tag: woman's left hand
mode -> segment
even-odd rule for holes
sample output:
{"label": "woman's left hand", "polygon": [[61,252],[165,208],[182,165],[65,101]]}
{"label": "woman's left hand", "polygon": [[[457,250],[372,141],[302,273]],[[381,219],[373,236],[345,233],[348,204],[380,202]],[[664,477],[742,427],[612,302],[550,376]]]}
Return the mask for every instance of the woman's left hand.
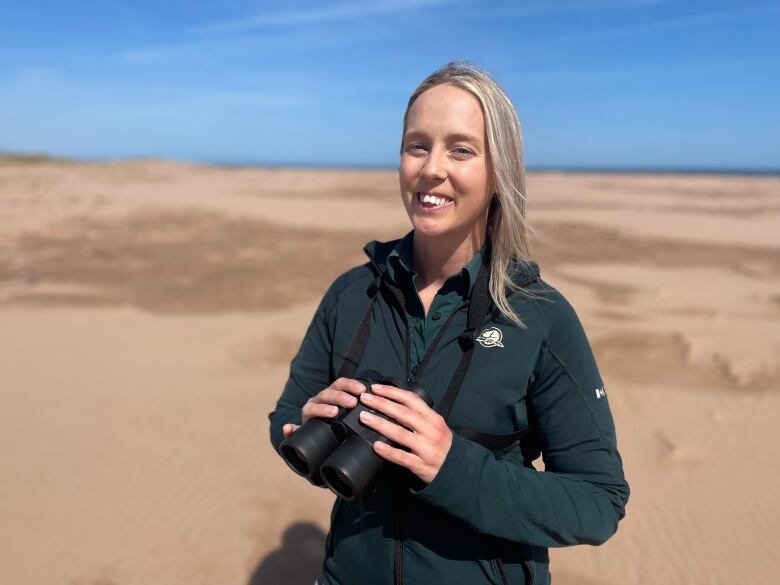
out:
{"label": "woman's left hand", "polygon": [[366,407],[390,416],[397,424],[366,412],[361,413],[360,419],[362,423],[398,444],[407,448],[410,452],[389,445],[380,441],[375,441],[373,445],[376,453],[383,458],[408,469],[426,483],[430,483],[436,475],[444,462],[452,443],[452,434],[443,417],[431,408],[418,396],[410,391],[387,385],[371,384],[372,391],[361,394],[360,399]]}

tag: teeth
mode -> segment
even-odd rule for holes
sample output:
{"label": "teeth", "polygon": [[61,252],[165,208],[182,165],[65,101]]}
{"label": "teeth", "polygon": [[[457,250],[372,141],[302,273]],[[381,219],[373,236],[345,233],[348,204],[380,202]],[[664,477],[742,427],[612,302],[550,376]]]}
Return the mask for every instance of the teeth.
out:
{"label": "teeth", "polygon": [[448,199],[428,194],[421,195],[421,202],[432,204],[438,206],[448,202]]}

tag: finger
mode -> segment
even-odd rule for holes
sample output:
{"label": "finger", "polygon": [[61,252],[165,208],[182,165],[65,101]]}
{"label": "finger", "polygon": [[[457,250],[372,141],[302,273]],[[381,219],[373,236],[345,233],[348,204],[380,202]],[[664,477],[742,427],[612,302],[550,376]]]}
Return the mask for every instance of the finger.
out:
{"label": "finger", "polygon": [[358,396],[363,393],[366,389],[365,385],[361,382],[355,379],[341,377],[334,381],[330,386],[331,388],[352,394]]}
{"label": "finger", "polygon": [[382,435],[400,445],[412,449],[415,442],[415,434],[411,431],[381,417],[373,415],[368,412],[364,411],[360,413],[360,419],[362,423],[378,432]]}
{"label": "finger", "polygon": [[319,399],[318,402],[340,406],[346,408],[353,408],[357,403],[357,398],[349,393],[331,388],[327,388],[318,394]]}
{"label": "finger", "polygon": [[302,409],[302,417],[307,420],[316,417],[333,418],[338,414],[339,410],[337,406],[326,404],[311,402],[312,401],[306,403]]}
{"label": "finger", "polygon": [[372,393],[364,393],[361,397],[361,401],[368,407],[389,416],[405,427],[413,431],[417,431],[422,429],[423,425],[421,416],[414,412],[404,405],[389,399],[378,396]]}
{"label": "finger", "polygon": [[423,409],[432,410],[416,393],[390,385],[376,384],[372,384],[372,392],[378,395],[389,398],[395,401],[405,405],[411,409],[417,411],[422,411]]}
{"label": "finger", "polygon": [[283,433],[285,438],[289,438],[299,427],[299,425],[298,425],[290,423],[289,424],[285,424],[283,427]]}
{"label": "finger", "polygon": [[380,441],[374,441],[373,446],[376,453],[386,460],[397,464],[410,470],[411,472],[416,474],[423,464],[423,462],[418,456],[398,448],[392,447]]}

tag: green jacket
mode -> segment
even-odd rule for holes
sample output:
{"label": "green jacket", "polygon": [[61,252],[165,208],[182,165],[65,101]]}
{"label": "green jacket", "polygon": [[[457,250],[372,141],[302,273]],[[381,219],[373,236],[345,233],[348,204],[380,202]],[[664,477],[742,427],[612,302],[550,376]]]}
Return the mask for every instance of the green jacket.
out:
{"label": "green jacket", "polygon": [[[335,500],[320,583],[326,585],[526,584],[543,585],[551,583],[548,548],[584,544],[599,545],[612,536],[624,516],[629,494],[606,393],[587,340],[575,312],[561,294],[542,281],[534,264],[532,269],[517,267],[514,277],[539,299],[516,294],[509,299],[528,327],[518,328],[492,308],[479,331],[492,331],[476,348],[448,422],[452,428],[465,427],[498,436],[529,428],[522,440],[493,451],[456,433],[441,470],[427,486],[412,482],[401,469],[387,464],[355,501]],[[271,441],[278,452],[284,423],[300,423],[304,402],[334,381],[368,303],[372,284],[386,269],[387,257],[399,241],[384,243],[371,242],[364,248],[371,261],[340,276],[327,291],[292,363],[289,379],[270,419]],[[358,371],[372,369],[401,380],[405,379],[405,318],[387,296],[380,294],[373,307],[371,333]],[[466,308],[460,307],[445,330],[419,382],[437,405],[463,352],[457,340],[466,325]],[[537,471],[532,463],[542,454],[546,471]],[[289,481],[304,481],[291,473]]]}

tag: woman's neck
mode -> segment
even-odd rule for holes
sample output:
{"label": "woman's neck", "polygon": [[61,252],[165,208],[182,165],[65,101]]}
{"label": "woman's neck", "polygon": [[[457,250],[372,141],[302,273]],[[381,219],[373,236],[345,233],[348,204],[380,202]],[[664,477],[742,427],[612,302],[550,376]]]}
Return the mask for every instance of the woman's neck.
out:
{"label": "woman's neck", "polygon": [[413,240],[413,258],[414,268],[418,277],[417,284],[419,290],[434,285],[437,291],[447,278],[459,272],[474,256],[481,248],[485,240],[485,235],[479,231],[473,231],[465,236],[461,235],[444,236],[429,238],[415,232]]}

